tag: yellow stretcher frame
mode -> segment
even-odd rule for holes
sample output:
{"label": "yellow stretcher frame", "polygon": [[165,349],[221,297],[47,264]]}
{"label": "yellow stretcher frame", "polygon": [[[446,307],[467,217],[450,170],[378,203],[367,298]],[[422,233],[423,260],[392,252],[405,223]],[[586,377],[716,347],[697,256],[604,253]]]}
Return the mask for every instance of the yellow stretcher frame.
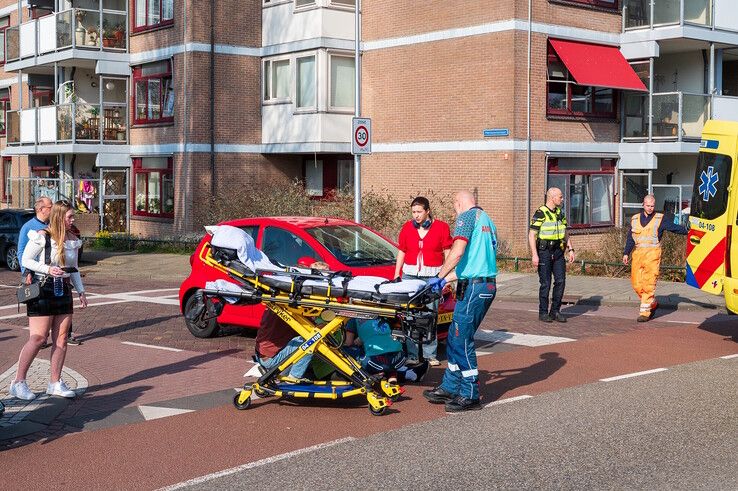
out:
{"label": "yellow stretcher frame", "polygon": [[[365,394],[370,412],[374,415],[383,415],[386,410],[404,391],[399,385],[390,383],[385,379],[367,374],[355,359],[341,351],[340,346],[332,345],[331,336],[337,333],[350,317],[370,318],[382,317],[394,319],[400,310],[427,311],[425,305],[414,305],[409,302],[403,305],[393,305],[370,301],[360,301],[349,303],[344,299],[330,296],[330,288],[327,295],[312,295],[308,298],[296,298],[293,291],[289,294],[259,281],[259,275],[248,276],[217,261],[212,255],[210,246],[206,245],[200,252],[201,262],[255,289],[261,302],[291,327],[295,333],[305,339],[304,343],[279,365],[267,371],[254,383],[247,383],[233,399],[234,406],[241,410],[250,407],[252,394],[262,397],[269,396],[303,399],[329,399],[333,400]],[[316,352],[349,380],[347,381],[312,381],[311,386],[331,387],[331,391],[316,391],[304,390],[305,386],[284,384],[286,377],[279,375],[304,357]],[[202,292],[207,296],[214,296],[222,298],[239,296],[233,292],[208,290]],[[320,327],[314,320],[319,317],[328,322]],[[258,296],[255,292],[252,299],[248,294],[240,295],[253,300]]]}

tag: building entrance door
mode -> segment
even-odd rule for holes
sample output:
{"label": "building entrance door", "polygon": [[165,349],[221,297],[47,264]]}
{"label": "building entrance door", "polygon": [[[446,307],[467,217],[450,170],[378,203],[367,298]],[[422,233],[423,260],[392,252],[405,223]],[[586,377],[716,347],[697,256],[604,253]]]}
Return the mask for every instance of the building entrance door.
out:
{"label": "building entrance door", "polygon": [[100,229],[106,231],[113,233],[125,233],[129,230],[128,215],[128,169],[101,169],[102,191],[100,195],[100,209],[103,211],[100,215]]}
{"label": "building entrance door", "polygon": [[640,212],[642,208],[643,199],[651,190],[652,182],[652,175],[650,171],[649,172],[633,173],[621,173],[620,186],[620,198],[621,212],[619,226],[628,225],[632,216]]}

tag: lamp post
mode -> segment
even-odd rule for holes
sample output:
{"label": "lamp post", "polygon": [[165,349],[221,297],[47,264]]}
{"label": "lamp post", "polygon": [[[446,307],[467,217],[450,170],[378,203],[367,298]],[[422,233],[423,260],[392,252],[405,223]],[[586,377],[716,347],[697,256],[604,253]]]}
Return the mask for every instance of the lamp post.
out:
{"label": "lamp post", "polygon": [[[360,22],[361,12],[361,0],[356,0],[355,11],[355,117],[360,117],[361,113],[360,101],[361,103],[360,92],[361,65],[360,50],[361,26]],[[361,220],[361,156],[357,154],[354,157],[354,221],[360,224]]]}

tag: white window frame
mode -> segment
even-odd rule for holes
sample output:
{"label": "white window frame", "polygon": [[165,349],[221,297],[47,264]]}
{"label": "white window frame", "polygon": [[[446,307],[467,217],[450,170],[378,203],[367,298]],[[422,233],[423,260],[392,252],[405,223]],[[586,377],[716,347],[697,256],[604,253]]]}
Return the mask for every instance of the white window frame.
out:
{"label": "white window frame", "polygon": [[356,2],[358,0],[353,0],[353,5],[348,5],[344,3],[340,3],[339,1],[335,0],[327,0],[329,6],[335,8],[348,10],[353,11],[355,10]]}
{"label": "white window frame", "polygon": [[322,6],[322,0],[301,0],[304,1],[308,1],[309,3],[302,5],[298,5],[298,0],[292,0],[293,4],[294,11],[300,11],[318,8]]}
{"label": "white window frame", "polygon": [[331,70],[334,57],[349,58],[353,59],[354,55],[347,52],[329,51],[327,53],[328,60],[326,77],[327,93],[326,104],[328,112],[349,113],[354,113],[355,95],[354,93],[354,102],[349,106],[333,106],[331,98],[333,81],[332,82]]}
{"label": "white window frame", "polygon": [[[317,112],[319,91],[319,60],[318,51],[314,52],[301,53],[294,56],[294,74],[293,78],[294,82],[294,94],[295,112]],[[313,58],[314,66],[313,72],[314,104],[310,106],[298,106],[299,100],[299,72],[298,74],[299,65],[298,61],[306,58]]]}
{"label": "white window frame", "polygon": [[[262,64],[261,91],[263,104],[282,104],[292,102],[292,96],[294,92],[295,83],[294,78],[294,64],[291,56],[281,56],[262,60]],[[281,98],[273,97],[274,83],[272,68],[273,70],[273,63],[286,60],[290,66],[288,71],[290,78],[289,84],[290,86],[287,97]],[[266,80],[266,76],[269,72],[269,84],[268,91],[267,93]]]}

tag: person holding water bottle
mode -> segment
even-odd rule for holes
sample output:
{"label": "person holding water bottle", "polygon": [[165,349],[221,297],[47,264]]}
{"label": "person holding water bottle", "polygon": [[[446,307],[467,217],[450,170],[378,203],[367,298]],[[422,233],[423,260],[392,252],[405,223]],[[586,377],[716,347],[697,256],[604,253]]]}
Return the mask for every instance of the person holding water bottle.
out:
{"label": "person holding water bottle", "polygon": [[63,200],[55,202],[51,210],[49,226],[45,230],[28,232],[29,241],[23,253],[22,262],[23,269],[33,271],[33,280],[41,285],[41,293],[38,298],[27,303],[27,313],[29,320],[29,339],[20,352],[17,374],[10,387],[9,395],[26,400],[33,400],[36,396],[29,387],[25,379],[29,368],[50,332],[52,337],[50,379],[46,392],[50,395],[72,398],[77,394],[67,387],[61,376],[66,354],[68,332],[71,324],[73,309],[72,286],[77,291],[82,309],[88,305],[78,266],[78,253],[82,243],[72,231],[74,220],[74,211],[68,202]]}

